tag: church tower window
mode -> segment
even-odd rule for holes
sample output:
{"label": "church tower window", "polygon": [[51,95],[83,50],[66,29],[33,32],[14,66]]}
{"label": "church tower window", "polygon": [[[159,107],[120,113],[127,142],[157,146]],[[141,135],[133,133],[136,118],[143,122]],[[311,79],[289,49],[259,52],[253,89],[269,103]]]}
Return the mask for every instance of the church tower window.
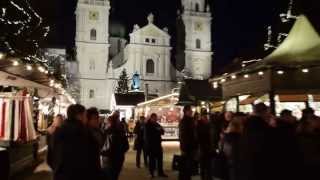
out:
{"label": "church tower window", "polygon": [[153,74],[155,72],[154,61],[152,59],[148,59],[146,63],[146,73],[149,74]]}
{"label": "church tower window", "polygon": [[156,39],[152,39],[152,43],[155,44],[156,43]]}
{"label": "church tower window", "polygon": [[200,39],[196,39],[196,47],[197,49],[201,49],[201,40]]}
{"label": "church tower window", "polygon": [[195,6],[195,11],[198,12],[200,11],[200,8],[199,3],[196,3]]}
{"label": "church tower window", "polygon": [[89,98],[92,99],[93,99],[95,95],[95,91],[91,89],[89,92]]}
{"label": "church tower window", "polygon": [[96,29],[91,29],[90,34],[90,40],[96,40],[97,38],[97,33]]}

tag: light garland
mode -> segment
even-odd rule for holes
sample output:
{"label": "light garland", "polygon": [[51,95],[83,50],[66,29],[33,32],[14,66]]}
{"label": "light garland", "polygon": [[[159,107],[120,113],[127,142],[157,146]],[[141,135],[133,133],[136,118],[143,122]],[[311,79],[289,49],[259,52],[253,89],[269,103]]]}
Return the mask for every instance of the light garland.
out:
{"label": "light garland", "polygon": [[[223,74],[221,78],[218,78],[212,82],[213,88],[216,89],[219,87],[219,83],[221,84],[227,82],[227,79],[230,78],[232,80],[238,79],[237,78],[240,73],[238,74],[234,74],[230,76],[223,76]],[[304,68],[300,69],[300,73],[301,72],[305,74],[310,72],[310,69],[308,68]],[[285,74],[285,71],[284,70],[278,70],[275,72],[279,75],[281,75]],[[258,76],[262,76],[266,73],[263,71],[258,71],[257,74]],[[248,74],[243,74],[243,78],[247,79],[251,76]]]}

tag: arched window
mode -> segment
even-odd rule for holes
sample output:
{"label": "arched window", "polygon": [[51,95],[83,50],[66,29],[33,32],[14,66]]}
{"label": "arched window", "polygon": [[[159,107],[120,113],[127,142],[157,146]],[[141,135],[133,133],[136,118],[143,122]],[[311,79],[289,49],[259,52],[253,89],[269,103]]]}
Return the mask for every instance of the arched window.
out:
{"label": "arched window", "polygon": [[97,38],[97,33],[96,29],[91,29],[90,34],[90,40],[96,40]]}
{"label": "arched window", "polygon": [[148,59],[146,63],[146,73],[151,74],[153,74],[155,72],[154,61],[152,59]]}
{"label": "arched window", "polygon": [[89,92],[89,98],[92,99],[93,99],[95,95],[95,91],[91,89]]}
{"label": "arched window", "polygon": [[195,6],[195,11],[198,12],[200,11],[200,8],[199,3],[196,3]]}
{"label": "arched window", "polygon": [[200,39],[196,39],[196,47],[197,49],[201,49],[201,40]]}

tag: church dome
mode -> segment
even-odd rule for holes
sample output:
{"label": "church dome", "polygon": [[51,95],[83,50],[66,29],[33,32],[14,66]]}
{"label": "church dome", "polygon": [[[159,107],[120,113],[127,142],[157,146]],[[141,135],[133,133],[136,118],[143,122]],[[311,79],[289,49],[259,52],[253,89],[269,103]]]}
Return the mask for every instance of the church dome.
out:
{"label": "church dome", "polygon": [[124,22],[118,18],[116,18],[113,16],[112,18],[111,16],[110,22],[109,33],[110,37],[112,37],[125,38],[127,34],[125,33],[127,33],[126,28],[126,26]]}

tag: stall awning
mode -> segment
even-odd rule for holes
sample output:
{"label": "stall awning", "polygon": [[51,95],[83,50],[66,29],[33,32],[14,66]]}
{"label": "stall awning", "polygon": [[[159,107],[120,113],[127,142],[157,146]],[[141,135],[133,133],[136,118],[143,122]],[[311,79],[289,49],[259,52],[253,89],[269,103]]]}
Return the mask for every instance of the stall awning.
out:
{"label": "stall awning", "polygon": [[21,77],[14,75],[11,74],[6,72],[0,71],[0,84],[3,86],[12,86],[19,87],[34,88],[38,89],[38,95],[43,98],[45,97],[54,96],[55,93],[53,88],[49,87],[39,83],[25,79]]}
{"label": "stall awning", "polygon": [[308,95],[300,94],[302,95],[295,95],[289,94],[291,95],[280,95],[276,96],[278,97],[280,102],[307,102],[308,100]]}

